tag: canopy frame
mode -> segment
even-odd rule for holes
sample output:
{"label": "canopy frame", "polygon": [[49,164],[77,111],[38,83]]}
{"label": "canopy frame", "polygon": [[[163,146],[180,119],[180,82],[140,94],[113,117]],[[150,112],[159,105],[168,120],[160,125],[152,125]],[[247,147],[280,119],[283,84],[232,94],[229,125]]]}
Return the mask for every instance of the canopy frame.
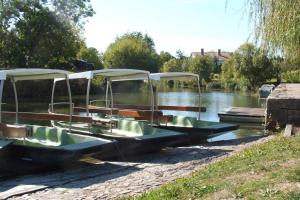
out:
{"label": "canopy frame", "polygon": [[[198,94],[198,105],[199,109],[198,114],[198,120],[200,120],[201,114],[201,104],[202,106],[201,97],[201,93],[200,80],[199,75],[191,73],[181,72],[167,72],[165,73],[154,73],[150,74],[151,79],[155,81],[168,80],[190,80],[192,79],[196,81],[197,82]],[[155,106],[158,107],[159,102],[157,89],[155,87],[155,96],[156,102]]]}
{"label": "canopy frame", "polygon": [[[152,86],[150,77],[150,73],[148,71],[133,69],[106,69],[104,70],[98,70],[76,73],[69,75],[69,80],[72,79],[87,79],[88,81],[86,95],[86,112],[88,117],[89,115],[89,110],[90,94],[91,80],[97,76],[101,76],[105,78],[106,78],[106,84],[105,101],[106,107],[111,109],[110,120],[112,119],[113,108],[114,104],[113,97],[112,82],[120,81],[137,80],[147,80],[149,85],[151,96],[150,94],[151,112],[151,125],[153,125],[154,113],[154,102],[153,98],[154,98]],[[60,78],[55,80],[55,82],[57,81],[64,80]],[[109,99],[108,101],[109,97],[110,95],[110,101]],[[54,91],[53,94],[51,95],[54,95]]]}
{"label": "canopy frame", "polygon": [[[2,121],[2,105],[3,97],[4,83],[7,78],[11,81],[13,88],[15,103],[15,123],[19,125],[19,105],[17,89],[16,84],[17,81],[32,80],[39,80],[52,79],[64,77],[67,83],[70,108],[71,108],[72,108],[72,101],[71,91],[68,78],[68,72],[66,71],[61,70],[41,69],[34,69],[31,68],[27,69],[20,69],[4,70],[0,71],[0,77],[1,81],[0,86],[0,124]],[[69,120],[71,125],[72,120],[72,116],[73,114],[72,109],[70,109],[69,112],[70,119]],[[54,97],[54,92],[52,91],[53,95]],[[53,108],[53,104],[51,107]],[[53,96],[51,100],[52,101]]]}

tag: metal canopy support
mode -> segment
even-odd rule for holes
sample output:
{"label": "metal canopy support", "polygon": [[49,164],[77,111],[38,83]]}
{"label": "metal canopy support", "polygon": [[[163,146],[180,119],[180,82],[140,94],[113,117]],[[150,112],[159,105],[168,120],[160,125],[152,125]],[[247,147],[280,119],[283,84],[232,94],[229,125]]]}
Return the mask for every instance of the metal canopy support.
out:
{"label": "metal canopy support", "polygon": [[15,99],[15,103],[16,115],[15,119],[17,120],[15,120],[16,122],[14,123],[18,124],[19,120],[18,121],[18,116],[19,112],[18,114],[19,110],[18,103],[18,98],[16,86],[16,82],[15,82],[14,78],[11,78],[11,80],[13,87]]}
{"label": "metal canopy support", "polygon": [[199,111],[198,120],[200,120],[201,110],[201,93],[200,80],[198,75],[197,79],[198,91],[198,97]]}
{"label": "metal canopy support", "polygon": [[151,83],[153,89],[154,101],[155,110],[158,110],[159,100],[158,101],[158,96],[157,87],[152,85]]}
{"label": "metal canopy support", "polygon": [[52,110],[50,110],[53,114],[54,110],[54,97],[55,93],[56,81],[53,81],[53,84],[51,98],[51,102],[50,109]]}
{"label": "metal canopy support", "polygon": [[109,107],[108,98],[108,94],[109,86],[108,81],[106,81],[107,85],[106,83],[106,94],[105,99],[106,107],[108,108]]}
{"label": "metal canopy support", "polygon": [[154,114],[154,101],[153,88],[150,78],[149,74],[147,74],[148,82],[150,91],[150,95],[151,109],[151,126],[153,126]]}
{"label": "metal canopy support", "polygon": [[4,84],[4,80],[1,80],[0,87],[0,124],[2,121],[2,100],[3,92]]}
{"label": "metal canopy support", "polygon": [[87,87],[86,96],[86,115],[89,116],[89,97],[90,93],[91,79],[88,79]]}
{"label": "metal canopy support", "polygon": [[70,127],[70,131],[71,129],[72,118],[73,112],[72,101],[71,90],[69,81],[68,76],[67,74],[65,78],[66,82],[68,91],[69,101],[69,109],[70,121],[69,119]]}
{"label": "metal canopy support", "polygon": [[[111,102],[110,100],[111,104],[111,109],[110,118],[110,122],[112,120],[113,110],[114,104],[113,99],[113,95],[111,81],[109,80],[108,79],[107,83],[109,86],[110,94]],[[112,134],[112,123],[110,123],[110,131]]]}
{"label": "metal canopy support", "polygon": [[113,110],[114,104],[113,98],[112,85],[110,79],[108,82],[109,86],[110,93],[111,101],[111,107]]}

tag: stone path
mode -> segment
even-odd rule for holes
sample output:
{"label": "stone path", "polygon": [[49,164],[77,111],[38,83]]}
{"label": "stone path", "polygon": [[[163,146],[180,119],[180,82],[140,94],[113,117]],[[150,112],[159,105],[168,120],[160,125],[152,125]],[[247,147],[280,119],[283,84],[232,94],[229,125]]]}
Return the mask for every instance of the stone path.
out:
{"label": "stone path", "polygon": [[85,162],[59,171],[23,176],[0,182],[0,198],[23,199],[105,199],[112,199],[126,195],[136,195],[159,186],[174,179],[187,175],[205,165],[233,154],[253,144],[264,142],[272,138],[272,136],[262,138],[256,137],[232,141],[211,143],[206,145],[189,147],[171,148],[158,152],[141,156],[128,158],[127,160],[122,162],[118,161],[104,162],[98,160],[94,158],[85,160]]}

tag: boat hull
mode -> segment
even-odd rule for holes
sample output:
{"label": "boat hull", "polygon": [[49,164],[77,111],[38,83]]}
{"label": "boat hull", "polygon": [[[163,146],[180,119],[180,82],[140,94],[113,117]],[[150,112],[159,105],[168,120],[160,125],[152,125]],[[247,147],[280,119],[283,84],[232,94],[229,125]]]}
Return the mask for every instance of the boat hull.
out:
{"label": "boat hull", "polygon": [[148,153],[158,151],[164,148],[169,147],[180,146],[183,144],[187,143],[189,140],[187,134],[171,135],[173,136],[158,137],[143,139],[142,139],[138,137],[123,137],[108,135],[100,135],[100,134],[96,136],[99,137],[107,139],[112,139],[118,141],[118,154],[114,153],[106,157],[111,157],[124,156],[138,154]]}
{"label": "boat hull", "polygon": [[10,134],[10,139],[6,139],[0,140],[3,147],[1,149],[5,150],[2,155],[2,158],[6,160],[8,164],[14,160],[36,163],[43,165],[62,165],[79,159],[84,156],[95,154],[100,154],[115,151],[117,141],[107,140],[90,136],[79,135],[68,132],[68,130],[59,128],[33,125],[23,125],[21,126],[9,126],[5,130],[7,135],[9,130],[13,133],[22,133],[24,137],[12,137]]}
{"label": "boat hull", "polygon": [[[122,119],[118,119],[117,127],[111,130],[102,127],[98,128],[92,127],[89,131],[88,126],[84,125],[80,128],[79,125],[71,127],[72,132],[78,134],[83,135],[87,135],[104,139],[113,140],[118,141],[117,145],[118,151],[112,152],[105,154],[100,155],[100,158],[105,159],[103,158],[117,157],[129,155],[146,153],[160,150],[166,147],[180,146],[181,144],[185,144],[188,140],[187,134],[183,133],[154,128],[150,126],[147,121],[140,120]],[[61,127],[66,127],[61,123],[58,125]]]}
{"label": "boat hull", "polygon": [[5,157],[9,159],[21,160],[27,162],[31,162],[50,166],[59,165],[63,165],[77,160],[85,156],[97,154],[104,154],[108,153],[112,151],[116,151],[116,141],[112,141],[105,144],[100,145],[77,150],[55,149],[39,147],[35,147],[18,145],[11,145],[6,152]]}
{"label": "boat hull", "polygon": [[207,139],[223,134],[225,132],[231,131],[235,130],[239,128],[239,125],[229,124],[218,124],[220,125],[215,125],[203,127],[186,127],[182,126],[162,125],[155,126],[158,128],[169,130],[186,133],[188,136],[188,142],[183,145],[191,145],[206,142]]}

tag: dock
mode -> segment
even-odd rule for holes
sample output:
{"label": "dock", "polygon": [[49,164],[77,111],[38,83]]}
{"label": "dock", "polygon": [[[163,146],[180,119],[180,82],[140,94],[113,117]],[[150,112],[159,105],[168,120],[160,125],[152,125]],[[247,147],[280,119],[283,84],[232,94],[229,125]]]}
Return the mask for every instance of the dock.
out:
{"label": "dock", "polygon": [[285,128],[286,124],[296,124],[300,122],[300,84],[290,83],[292,84],[281,84],[271,93],[267,99],[267,109],[266,113],[267,117],[266,118],[267,122],[266,124],[268,130],[276,130],[276,126],[277,127]]}
{"label": "dock", "polygon": [[265,109],[263,108],[258,108],[240,107],[232,107],[225,109],[225,111],[217,113],[220,119],[220,122],[228,122],[247,123],[264,123],[265,119]]}

